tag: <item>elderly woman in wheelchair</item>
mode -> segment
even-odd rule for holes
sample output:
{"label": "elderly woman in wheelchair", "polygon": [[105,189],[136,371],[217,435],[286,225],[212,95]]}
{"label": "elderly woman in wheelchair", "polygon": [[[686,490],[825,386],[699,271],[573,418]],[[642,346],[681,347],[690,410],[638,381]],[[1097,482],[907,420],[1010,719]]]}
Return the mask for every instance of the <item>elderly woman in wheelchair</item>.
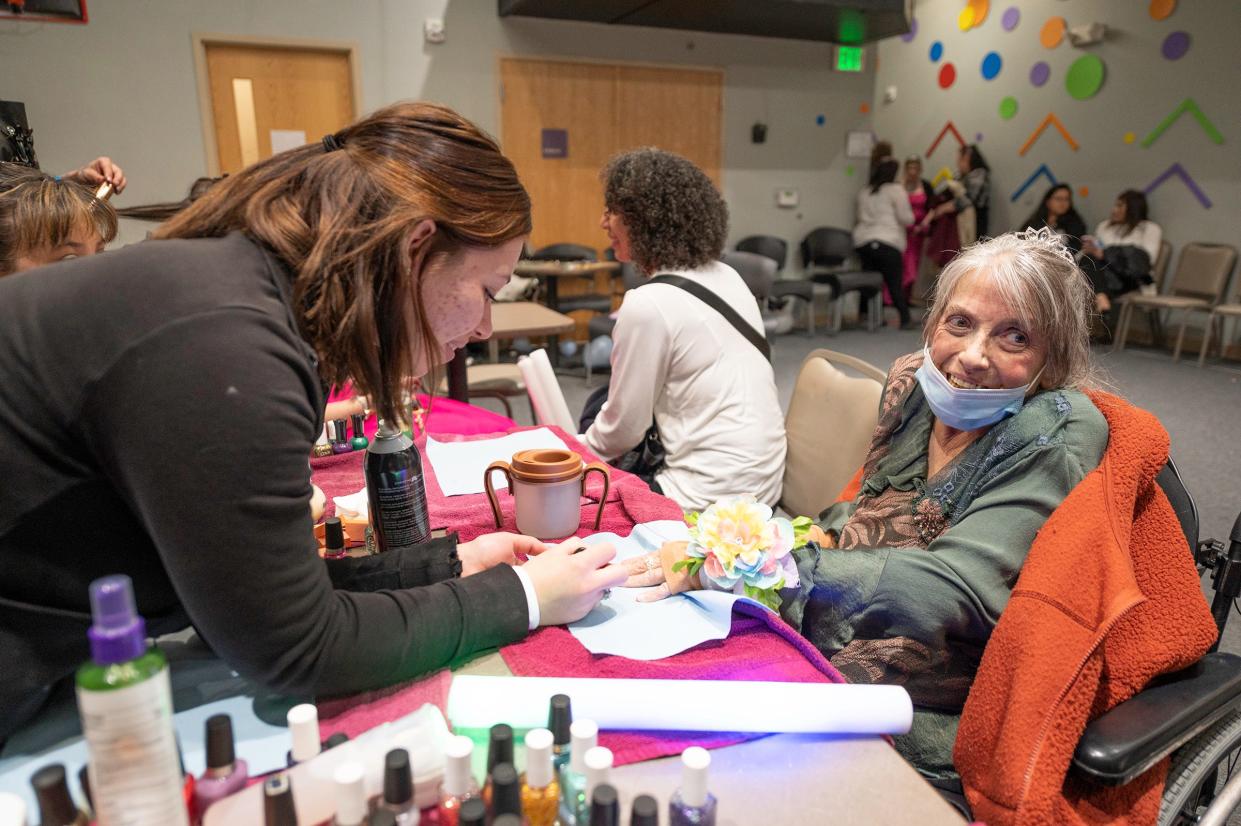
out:
{"label": "elderly woman in wheelchair", "polygon": [[[1129,517],[1108,521],[1119,509],[1139,518],[1148,506],[1155,474],[1167,459],[1166,435],[1150,415],[1092,387],[1089,334],[1092,292],[1068,250],[1045,229],[1001,236],[965,250],[942,272],[924,329],[924,350],[895,360],[883,391],[878,422],[863,466],[839,502],[821,514],[815,541],[797,553],[801,585],[781,593],[781,613],[851,681],[904,685],[915,703],[914,725],[894,746],[927,777],[952,785],[959,770],[976,815],[991,824],[1025,822],[1033,804],[1052,822],[1072,822],[1080,800],[1061,795],[1071,750],[1087,717],[1125,698],[1124,690],[1103,691],[1095,658],[1135,683],[1129,695],[1156,673],[1191,664],[1211,644],[1214,631],[1188,554],[1177,561],[1175,606],[1191,630],[1184,652],[1130,652],[1108,632],[1144,621],[1131,542],[1115,537],[1129,528]],[[684,550],[667,546],[650,559],[631,560],[630,586],[652,586],[651,599],[701,586],[675,565]],[[1098,802],[1091,805],[1131,807],[1146,787]],[[1135,532],[1142,542],[1165,541],[1167,524]],[[1007,645],[984,650],[1008,626]],[[981,675],[988,683],[984,698],[975,688]],[[1173,538],[1184,544],[1173,516]]]}

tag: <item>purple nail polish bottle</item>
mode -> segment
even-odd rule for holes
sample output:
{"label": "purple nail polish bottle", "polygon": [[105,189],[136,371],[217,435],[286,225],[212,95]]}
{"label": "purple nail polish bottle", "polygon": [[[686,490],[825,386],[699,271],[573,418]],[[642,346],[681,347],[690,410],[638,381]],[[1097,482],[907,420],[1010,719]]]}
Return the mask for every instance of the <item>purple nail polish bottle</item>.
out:
{"label": "purple nail polish bottle", "polygon": [[206,722],[206,770],[199,778],[195,788],[196,809],[200,816],[215,802],[244,788],[249,777],[246,762],[235,757],[234,740],[231,719],[226,713],[211,716]]}
{"label": "purple nail polish bottle", "polygon": [[347,419],[335,419],[333,423],[334,434],[332,442],[332,451],[337,454],[342,453],[347,453],[353,450],[349,440]]}
{"label": "purple nail polish bottle", "polygon": [[714,826],[716,819],[716,798],[709,793],[707,786],[708,768],[710,764],[710,753],[700,747],[689,747],[682,754],[682,785],[674,794],[669,803],[669,817],[671,826]]}

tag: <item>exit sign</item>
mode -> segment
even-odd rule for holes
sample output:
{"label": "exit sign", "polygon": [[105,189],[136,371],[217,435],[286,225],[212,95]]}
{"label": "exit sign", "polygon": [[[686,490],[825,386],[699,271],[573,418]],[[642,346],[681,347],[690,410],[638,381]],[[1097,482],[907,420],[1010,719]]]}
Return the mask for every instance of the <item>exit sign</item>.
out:
{"label": "exit sign", "polygon": [[835,70],[839,72],[862,72],[864,67],[863,47],[836,45],[835,50]]}

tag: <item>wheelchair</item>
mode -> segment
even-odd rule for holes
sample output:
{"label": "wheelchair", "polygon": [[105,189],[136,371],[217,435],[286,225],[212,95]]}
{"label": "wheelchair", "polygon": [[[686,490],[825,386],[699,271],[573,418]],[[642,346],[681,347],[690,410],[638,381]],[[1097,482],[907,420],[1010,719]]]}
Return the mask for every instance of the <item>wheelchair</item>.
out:
{"label": "wheelchair", "polygon": [[[1219,642],[1193,666],[1155,679],[1139,693],[1088,723],[1075,751],[1069,770],[1102,785],[1125,785],[1165,757],[1171,758],[1157,826],[1223,826],[1241,803],[1241,656],[1217,651]],[[1241,514],[1233,525],[1227,546],[1216,540],[1199,541],[1198,509],[1170,458],[1156,480],[1173,506],[1201,574],[1211,570],[1214,594],[1211,608],[1221,639],[1235,600],[1241,595]],[[967,817],[971,817],[959,782],[932,781],[944,797]]]}

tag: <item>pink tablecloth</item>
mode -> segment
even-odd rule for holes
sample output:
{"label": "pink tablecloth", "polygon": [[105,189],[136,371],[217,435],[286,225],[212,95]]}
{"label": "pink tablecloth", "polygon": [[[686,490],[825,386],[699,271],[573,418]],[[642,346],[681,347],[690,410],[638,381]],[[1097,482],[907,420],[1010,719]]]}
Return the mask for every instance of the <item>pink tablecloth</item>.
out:
{"label": "pink tablecloth", "polygon": [[[564,627],[544,628],[501,650],[501,656],[516,676],[648,678],[665,679],[735,679],[798,682],[842,682],[846,681],[812,645],[774,614],[740,604],[734,618],[731,635],[725,640],[706,643],[675,656],[651,662],[590,654]],[[449,683],[445,671],[420,681],[321,705],[324,731],[344,731],[352,737],[377,724],[413,710],[425,702],[435,702],[443,708]],[[639,478],[614,469],[601,529],[625,536],[640,522],[682,518],[676,503],[651,491]],[[671,732],[604,732],[600,742],[613,750],[618,765],[678,753],[689,745],[720,747],[754,737],[746,734]],[[496,529],[485,494],[445,497],[424,454],[428,506],[433,526],[457,530],[463,542]],[[315,481],[329,497],[354,492],[362,485],[360,453],[315,460]],[[597,502],[602,486],[592,475],[584,499],[582,533],[591,533],[594,509],[584,503]],[[568,433],[553,427],[553,431],[588,462],[598,459]],[[514,530],[511,495],[500,494],[504,530]],[[487,437],[483,434],[447,437],[437,434],[437,438],[470,440]]]}

